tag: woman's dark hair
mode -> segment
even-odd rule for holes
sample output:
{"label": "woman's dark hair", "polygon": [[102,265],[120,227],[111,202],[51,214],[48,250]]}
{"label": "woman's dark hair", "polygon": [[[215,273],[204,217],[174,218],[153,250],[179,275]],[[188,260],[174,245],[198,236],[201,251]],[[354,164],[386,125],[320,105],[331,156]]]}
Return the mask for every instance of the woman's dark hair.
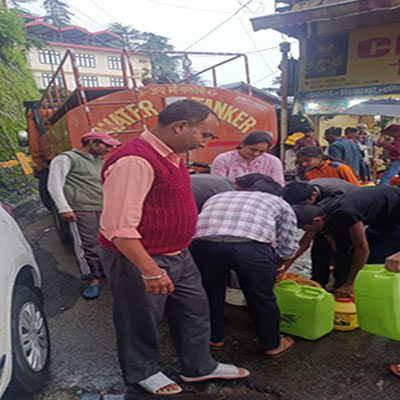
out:
{"label": "woman's dark hair", "polygon": [[288,202],[291,205],[298,204],[310,199],[315,191],[315,189],[313,185],[307,182],[303,181],[294,181],[286,184],[283,190],[283,196],[284,200]]}
{"label": "woman's dark hair", "polygon": [[211,114],[213,115],[219,120],[218,116],[209,108],[203,104],[199,102],[190,100],[184,100],[180,101],[177,101],[171,104],[166,107],[159,113],[158,117],[158,121],[160,125],[165,126],[177,121],[183,120],[187,120],[190,126],[192,126],[197,124],[204,120]]}
{"label": "woman's dark hair", "polygon": [[346,164],[345,163],[344,161],[334,157],[324,154],[321,148],[317,146],[306,146],[302,148],[297,152],[297,157],[316,158],[320,156],[321,156],[323,161],[328,160],[338,162],[342,164]]}
{"label": "woman's dark hair", "polygon": [[297,152],[297,156],[300,156],[310,158],[315,158],[320,157],[318,156],[325,157],[321,148],[317,146],[306,146],[302,148]]}
{"label": "woman's dark hair", "polygon": [[253,145],[261,143],[267,143],[270,147],[272,144],[273,138],[272,133],[268,132],[260,131],[254,131],[250,133],[241,141],[241,145]]}

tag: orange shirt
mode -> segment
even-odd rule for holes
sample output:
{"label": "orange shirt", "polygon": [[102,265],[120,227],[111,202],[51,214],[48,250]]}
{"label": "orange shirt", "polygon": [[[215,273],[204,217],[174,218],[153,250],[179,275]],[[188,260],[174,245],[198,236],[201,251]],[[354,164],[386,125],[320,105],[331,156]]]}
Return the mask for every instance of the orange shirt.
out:
{"label": "orange shirt", "polygon": [[335,178],[342,179],[351,183],[360,188],[360,184],[354,173],[353,169],[349,166],[345,164],[336,161],[326,160],[321,167],[312,169],[305,173],[305,177],[308,181],[319,178]]}

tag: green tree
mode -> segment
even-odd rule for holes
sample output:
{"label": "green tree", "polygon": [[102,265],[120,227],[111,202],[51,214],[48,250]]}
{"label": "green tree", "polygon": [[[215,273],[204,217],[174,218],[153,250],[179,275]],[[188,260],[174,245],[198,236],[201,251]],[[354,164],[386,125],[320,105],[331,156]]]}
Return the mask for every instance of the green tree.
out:
{"label": "green tree", "polygon": [[[172,45],[168,43],[168,38],[149,32],[141,32],[128,25],[128,27],[119,23],[113,23],[108,26],[109,30],[120,35],[123,39],[124,45],[131,50],[145,50],[166,51],[170,51],[174,49]],[[159,83],[178,82],[180,78],[177,72],[180,57],[176,56],[169,56],[168,54],[156,53],[152,53],[146,54],[150,60],[152,71],[145,71],[145,77],[155,77]]]}
{"label": "green tree", "polygon": [[[176,72],[177,70],[180,58],[179,56],[172,56],[162,53],[150,53],[149,56],[153,74],[161,83],[176,82],[180,80],[179,74]],[[142,43],[135,49],[138,50],[169,51],[173,51],[174,47],[168,43],[168,39],[166,37],[160,36],[150,32],[142,32]]]}
{"label": "green tree", "polygon": [[21,67],[23,64],[21,57],[22,52],[25,42],[25,36],[22,19],[18,17],[16,10],[6,11],[3,6],[0,6],[0,58],[6,62],[14,63]]}
{"label": "green tree", "polygon": [[[16,131],[26,129],[26,122],[23,101],[30,99],[37,99],[39,95],[33,78],[26,66],[24,58],[24,51],[26,40],[23,20],[17,16],[17,10],[6,11],[0,4],[0,111],[0,161],[16,160],[16,152],[20,151],[17,142]],[[19,201],[26,196],[31,194],[35,191],[33,177],[24,175],[19,165],[8,168],[0,168],[0,199],[14,203]]]}
{"label": "green tree", "polygon": [[263,88],[263,90],[274,93],[278,95],[280,95],[281,91],[281,77],[280,75],[278,76],[273,78],[272,83],[271,81],[271,86],[266,88]]}
{"label": "green tree", "polygon": [[44,17],[45,21],[55,26],[60,27],[70,25],[71,21],[71,17],[74,14],[70,12],[68,4],[60,0],[43,0],[43,6],[46,12]]}
{"label": "green tree", "polygon": [[111,31],[121,36],[123,40],[124,47],[129,49],[133,49],[137,48],[137,46],[141,44],[142,39],[141,38],[141,32],[128,25],[124,25],[120,23],[116,22],[116,23],[109,24],[107,28]]}

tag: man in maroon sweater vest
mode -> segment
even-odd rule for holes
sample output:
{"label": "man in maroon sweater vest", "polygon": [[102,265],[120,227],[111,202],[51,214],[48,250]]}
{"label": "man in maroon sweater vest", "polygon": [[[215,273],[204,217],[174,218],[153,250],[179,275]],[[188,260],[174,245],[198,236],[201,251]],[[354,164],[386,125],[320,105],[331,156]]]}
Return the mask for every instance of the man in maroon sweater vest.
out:
{"label": "man in maroon sweater vest", "polygon": [[195,231],[197,219],[197,211],[187,170],[179,155],[193,149],[206,146],[219,127],[218,117],[208,108],[197,102],[186,100],[171,104],[159,114],[157,126],[151,131],[146,131],[114,152],[104,165],[102,174],[104,185],[104,205],[101,219],[100,240],[103,264],[114,299],[114,321],[117,333],[118,355],[126,384],[138,384],[148,392],[160,395],[181,393],[182,388],[162,373],[157,363],[158,351],[158,325],[165,311],[181,366],[181,379],[187,383],[219,378],[231,379],[248,377],[249,371],[229,364],[218,363],[211,357],[209,349],[210,328],[207,297],[201,284],[200,274],[187,248]]}

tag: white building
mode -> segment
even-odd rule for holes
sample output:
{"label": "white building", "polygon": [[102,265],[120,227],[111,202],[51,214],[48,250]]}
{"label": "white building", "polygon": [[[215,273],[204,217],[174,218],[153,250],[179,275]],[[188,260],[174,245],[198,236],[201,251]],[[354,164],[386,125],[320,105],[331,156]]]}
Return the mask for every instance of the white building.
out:
{"label": "white building", "polygon": [[[123,46],[122,37],[110,31],[90,32],[78,26],[57,27],[47,23],[40,17],[21,15],[26,21],[25,28],[28,33],[43,41],[43,48],[32,47],[27,51],[26,56],[28,67],[32,72],[39,89],[46,88],[53,74],[57,69],[67,50],[71,50],[75,55],[83,87],[101,87],[120,86],[124,85],[121,61],[121,50]],[[141,79],[151,71],[150,59],[144,55],[135,55],[131,54],[130,58],[137,82],[141,84]],[[76,88],[71,61],[67,60],[64,70],[68,88],[72,90]],[[63,86],[59,75],[59,86]]]}

